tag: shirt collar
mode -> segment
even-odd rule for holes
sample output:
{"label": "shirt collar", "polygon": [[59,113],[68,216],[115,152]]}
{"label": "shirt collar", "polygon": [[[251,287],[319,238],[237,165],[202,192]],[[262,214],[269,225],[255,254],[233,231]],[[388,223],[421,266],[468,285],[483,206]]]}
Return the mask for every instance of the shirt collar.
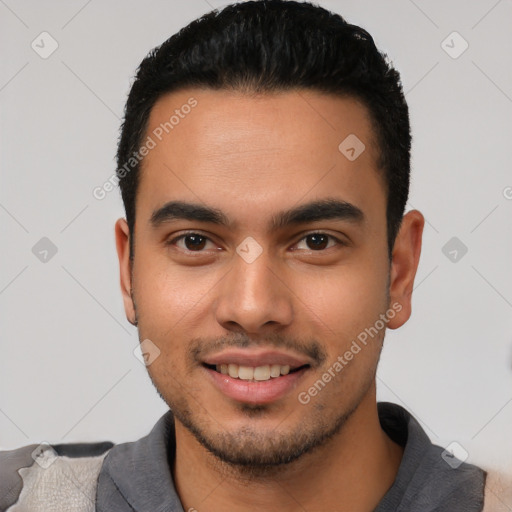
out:
{"label": "shirt collar", "polygon": [[113,482],[117,491],[134,510],[150,510],[154,512],[184,512],[174,486],[171,471],[171,466],[175,451],[175,441],[174,418],[172,413],[169,409],[157,422],[149,434],[137,441],[115,445],[107,456],[101,471],[97,499],[98,510],[102,510],[102,502],[108,511],[109,495],[114,491],[108,483],[109,479]]}
{"label": "shirt collar", "polygon": [[[97,502],[98,510],[110,503],[116,493],[122,495],[115,498],[119,501],[127,502],[133,510],[150,510],[154,512],[184,512],[175,488],[171,471],[176,445],[173,413],[169,410],[158,421],[148,435],[134,442],[115,445],[108,454],[101,470],[98,487]],[[391,439],[404,447],[404,454],[394,484],[383,498],[377,510],[395,510],[402,501],[405,493],[415,489],[415,494],[425,492],[425,482],[427,475],[422,471],[417,471],[420,466],[432,468],[441,463],[441,472],[450,470],[440,458],[441,448],[433,445],[418,421],[404,408],[396,404],[385,402],[378,402],[379,418],[382,428]],[[464,465],[463,470],[468,469],[467,477],[477,483],[481,480],[481,471],[475,467]],[[448,481],[456,476],[447,474],[446,485],[450,487]]]}

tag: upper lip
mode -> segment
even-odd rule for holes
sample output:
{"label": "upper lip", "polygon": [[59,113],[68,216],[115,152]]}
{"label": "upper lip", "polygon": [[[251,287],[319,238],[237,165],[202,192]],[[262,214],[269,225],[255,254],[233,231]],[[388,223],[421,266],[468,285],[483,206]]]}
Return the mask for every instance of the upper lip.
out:
{"label": "upper lip", "polygon": [[306,357],[302,357],[285,352],[274,350],[262,349],[258,350],[242,349],[230,349],[207,357],[203,362],[208,365],[235,364],[244,366],[255,367],[277,364],[284,366],[288,365],[292,369],[307,365],[311,365],[311,361]]}

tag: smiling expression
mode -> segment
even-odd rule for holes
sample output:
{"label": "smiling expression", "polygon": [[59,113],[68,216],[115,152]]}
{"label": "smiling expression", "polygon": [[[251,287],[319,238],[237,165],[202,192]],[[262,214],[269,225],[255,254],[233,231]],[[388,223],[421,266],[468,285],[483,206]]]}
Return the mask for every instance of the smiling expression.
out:
{"label": "smiling expression", "polygon": [[[387,243],[386,210],[387,195],[381,171],[376,168],[378,152],[367,109],[356,100],[303,90],[252,96],[239,92],[187,89],[161,96],[151,111],[147,133],[151,133],[193,96],[198,105],[158,142],[143,161],[136,200],[134,257],[130,271],[126,250],[127,228],[119,223],[118,234],[127,318],[137,319],[140,340],[150,339],[161,352],[148,368],[153,383],[178,420],[205,447],[221,459],[237,464],[262,465],[286,463],[333,437],[371,392],[384,336],[383,328],[307,405],[298,400],[299,393],[313,386],[360,334],[386,312],[394,298],[389,289],[390,267]],[[354,161],[338,150],[340,143],[353,133],[366,147]],[[396,328],[407,320],[407,306],[388,326]]]}

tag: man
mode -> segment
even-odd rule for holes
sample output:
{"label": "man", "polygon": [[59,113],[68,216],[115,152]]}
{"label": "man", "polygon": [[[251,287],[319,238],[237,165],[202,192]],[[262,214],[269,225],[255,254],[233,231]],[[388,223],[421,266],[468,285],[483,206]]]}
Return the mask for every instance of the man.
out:
{"label": "man", "polygon": [[128,320],[137,327],[150,378],[170,409],[147,436],[133,443],[86,443],[25,447],[1,454],[0,510],[209,511],[303,510],[364,511],[479,511],[483,509],[486,472],[475,466],[448,458],[442,448],[432,444],[415,418],[399,405],[376,402],[376,371],[386,329],[400,328],[411,315],[411,296],[420,254],[424,218],[418,210],[403,213],[408,196],[411,140],[408,112],[399,77],[366,31],[313,4],[271,0],[236,4],[198,19],[150,53],[140,66],[129,96],[117,154],[119,182],[127,216],[115,224],[123,299]]}

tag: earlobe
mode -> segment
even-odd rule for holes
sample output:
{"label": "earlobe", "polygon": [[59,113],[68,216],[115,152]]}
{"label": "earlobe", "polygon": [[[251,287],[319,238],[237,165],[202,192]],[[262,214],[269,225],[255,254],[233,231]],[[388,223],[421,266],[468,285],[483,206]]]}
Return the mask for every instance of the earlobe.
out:
{"label": "earlobe", "polygon": [[121,289],[124,305],[126,317],[132,325],[136,325],[136,317],[134,305],[132,297],[132,273],[130,257],[130,237],[129,228],[127,222],[124,218],[119,218],[115,225],[115,229],[116,247],[119,261],[120,281]]}
{"label": "earlobe", "polygon": [[409,318],[411,314],[411,304],[414,281],[419,262],[421,252],[422,236],[424,224],[424,216],[417,210],[412,210],[403,217],[401,226],[394,245],[392,256],[389,291],[390,299],[390,307],[393,307],[397,312],[394,318],[388,322],[388,328],[393,329],[401,327]]}

